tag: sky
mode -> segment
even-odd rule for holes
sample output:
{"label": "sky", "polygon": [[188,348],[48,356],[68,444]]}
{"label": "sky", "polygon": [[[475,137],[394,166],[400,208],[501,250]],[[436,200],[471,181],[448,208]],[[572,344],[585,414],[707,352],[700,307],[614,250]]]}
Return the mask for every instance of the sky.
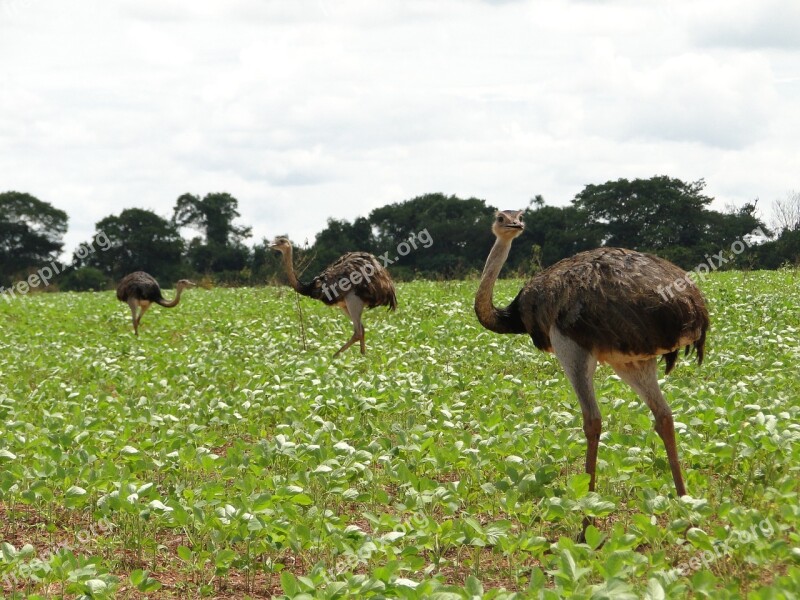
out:
{"label": "sky", "polygon": [[239,200],[240,223],[253,226],[253,242],[287,233],[296,243],[311,242],[329,218],[353,220],[375,208],[433,192],[480,198],[501,209],[524,208],[537,193],[549,204],[566,205],[585,185],[665,174],[689,182],[703,178],[718,210],[758,199],[762,217],[769,219],[771,203],[800,189],[800,8],[798,0],[671,0],[667,3],[626,0],[237,0],[211,2],[203,0],[0,0],[0,191],[24,191],[69,213],[65,254],[94,234],[96,221],[127,208],[146,208],[168,218],[179,195],[227,191]]}

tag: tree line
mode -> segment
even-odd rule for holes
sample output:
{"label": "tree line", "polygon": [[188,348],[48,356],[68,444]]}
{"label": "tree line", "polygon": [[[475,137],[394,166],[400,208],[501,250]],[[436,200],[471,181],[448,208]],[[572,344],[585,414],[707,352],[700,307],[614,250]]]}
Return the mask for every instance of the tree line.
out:
{"label": "tree line", "polygon": [[[22,191],[0,193],[0,286],[11,286],[50,263],[59,274],[54,284],[65,290],[106,289],[130,271],[146,270],[167,285],[182,277],[206,278],[217,285],[254,285],[281,281],[283,268],[266,239],[247,245],[253,231],[241,222],[237,199],[228,193],[185,194],[177,198],[170,218],[148,210],[131,207],[97,221],[94,239],[80,246],[66,264],[58,263],[68,222],[67,213]],[[625,247],[659,254],[689,271],[704,262],[715,268],[771,269],[800,263],[800,193],[775,203],[776,222],[770,229],[757,214],[757,200],[722,212],[710,209],[712,198],[704,194],[705,181],[685,182],[664,175],[643,179],[623,179],[585,186],[566,206],[550,206],[538,195],[524,209],[525,243],[514,245],[506,267],[508,273],[525,277],[577,252],[604,245]],[[494,239],[488,227],[496,208],[477,198],[461,198],[434,193],[381,207],[351,221],[331,218],[310,247],[295,249],[299,265],[308,279],[345,252],[362,249],[381,257],[396,279],[451,279],[478,275]],[[195,232],[188,241],[180,234],[185,228]],[[409,245],[418,238],[431,243]],[[725,257],[715,266],[711,256]]]}

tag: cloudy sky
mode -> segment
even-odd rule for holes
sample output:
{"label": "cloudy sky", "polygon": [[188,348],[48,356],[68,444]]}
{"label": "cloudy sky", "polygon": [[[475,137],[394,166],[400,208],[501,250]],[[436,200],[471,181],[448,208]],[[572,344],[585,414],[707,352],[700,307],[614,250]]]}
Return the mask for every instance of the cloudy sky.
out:
{"label": "cloudy sky", "polygon": [[800,188],[800,5],[797,0],[672,0],[663,3],[627,0],[234,0],[213,2],[201,0],[0,0],[0,190],[23,190],[64,210],[71,216],[66,250],[89,238],[98,219],[130,207],[149,208],[168,218],[178,195],[226,191],[238,198],[243,222],[252,225],[255,239],[286,232],[300,243],[323,228],[328,217],[352,219],[382,205],[430,192],[480,197],[501,208],[521,208],[538,193],[550,204],[564,205],[588,183],[665,174],[691,182],[703,177],[718,209],[759,198],[766,218],[772,201]]}

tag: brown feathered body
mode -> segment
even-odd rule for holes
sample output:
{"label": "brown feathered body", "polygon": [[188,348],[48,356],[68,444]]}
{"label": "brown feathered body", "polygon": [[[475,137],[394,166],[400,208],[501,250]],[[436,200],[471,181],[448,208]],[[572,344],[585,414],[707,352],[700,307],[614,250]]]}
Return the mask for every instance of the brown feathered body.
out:
{"label": "brown feathered body", "polygon": [[686,278],[686,272],[668,261],[652,255],[625,249],[605,247],[582,252],[558,262],[534,276],[523,288],[508,307],[498,310],[499,321],[508,329],[507,333],[529,333],[538,349],[552,351],[550,332],[553,326],[604,362],[623,362],[635,358],[664,356],[667,374],[674,367],[680,348],[696,351],[698,362],[702,362],[709,317],[703,296],[697,286]]}
{"label": "brown feathered body", "polygon": [[117,286],[116,293],[117,299],[126,303],[131,299],[162,304],[166,303],[157,280],[147,273],[142,271],[138,271],[129,274],[123,278]]}
{"label": "brown feathered body", "polygon": [[391,310],[395,310],[397,306],[395,286],[390,276],[374,255],[366,252],[350,252],[340,257],[312,280],[307,283],[298,282],[297,292],[321,301],[328,305],[335,306],[342,305],[346,295],[353,293],[362,300],[368,309],[386,305]]}

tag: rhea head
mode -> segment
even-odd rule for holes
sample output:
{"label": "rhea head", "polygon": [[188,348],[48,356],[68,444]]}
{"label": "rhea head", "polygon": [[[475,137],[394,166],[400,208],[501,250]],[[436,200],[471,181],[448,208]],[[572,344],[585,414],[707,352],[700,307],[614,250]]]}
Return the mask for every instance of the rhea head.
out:
{"label": "rhea head", "polygon": [[284,254],[287,250],[291,250],[291,243],[289,239],[282,236],[280,236],[275,238],[273,242],[269,244],[270,248]]}
{"label": "rhea head", "polygon": [[523,210],[505,210],[496,212],[492,230],[496,237],[510,240],[515,238],[521,234],[524,230],[524,224],[521,218]]}

